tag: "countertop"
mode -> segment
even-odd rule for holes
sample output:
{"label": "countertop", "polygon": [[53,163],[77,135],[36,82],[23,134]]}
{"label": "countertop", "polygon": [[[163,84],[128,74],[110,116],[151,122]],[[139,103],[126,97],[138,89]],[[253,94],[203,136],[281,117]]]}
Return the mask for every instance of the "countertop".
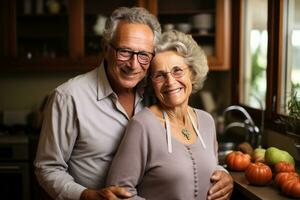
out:
{"label": "countertop", "polygon": [[258,186],[250,185],[246,179],[244,175],[244,172],[230,172],[234,180],[234,190],[238,190],[241,194],[252,200],[289,200],[294,198],[289,198],[281,194],[281,193],[278,188],[274,185],[273,181],[267,186]]}

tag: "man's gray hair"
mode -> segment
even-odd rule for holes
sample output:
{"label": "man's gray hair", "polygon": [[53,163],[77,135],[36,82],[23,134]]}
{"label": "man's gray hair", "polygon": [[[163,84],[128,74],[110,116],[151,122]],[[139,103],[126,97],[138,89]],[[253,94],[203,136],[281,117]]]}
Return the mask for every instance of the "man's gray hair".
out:
{"label": "man's gray hair", "polygon": [[117,9],[116,9],[107,20],[105,26],[105,28],[103,34],[103,38],[106,43],[110,43],[112,40],[116,31],[117,26],[120,21],[123,20],[129,22],[129,23],[142,24],[148,25],[152,30],[154,35],[154,45],[156,44],[160,36],[161,32],[161,27],[156,17],[147,10],[145,8],[139,7],[131,7],[133,8],[125,7],[121,7]]}

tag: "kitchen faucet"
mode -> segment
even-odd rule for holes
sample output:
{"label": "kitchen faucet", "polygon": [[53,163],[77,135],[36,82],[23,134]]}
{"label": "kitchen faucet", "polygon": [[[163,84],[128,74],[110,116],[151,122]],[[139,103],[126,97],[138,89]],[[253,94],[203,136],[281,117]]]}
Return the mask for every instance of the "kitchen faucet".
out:
{"label": "kitchen faucet", "polygon": [[245,119],[243,122],[236,121],[232,122],[225,126],[223,133],[224,134],[230,129],[236,127],[242,128],[246,130],[247,132],[247,136],[246,134],[245,140],[250,143],[252,147],[256,148],[261,146],[261,130],[255,124],[253,120],[249,114],[243,107],[235,105],[232,105],[225,109],[223,113],[224,120],[226,121],[227,112],[238,111],[244,115]]}

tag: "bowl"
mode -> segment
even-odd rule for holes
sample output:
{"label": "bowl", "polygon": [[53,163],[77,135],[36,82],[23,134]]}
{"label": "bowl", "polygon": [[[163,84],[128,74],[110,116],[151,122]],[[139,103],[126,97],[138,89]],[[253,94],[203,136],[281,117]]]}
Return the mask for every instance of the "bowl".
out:
{"label": "bowl", "polygon": [[179,23],[177,24],[176,25],[176,29],[184,33],[189,33],[191,31],[192,27],[192,25],[188,23]]}
{"label": "bowl", "polygon": [[163,32],[169,31],[174,29],[175,27],[175,25],[170,23],[166,23],[168,24],[165,24],[162,26],[163,30]]}
{"label": "bowl", "polygon": [[212,14],[206,13],[202,13],[200,14],[194,15],[192,19],[193,25],[195,28],[199,30],[199,33],[203,33],[204,34],[209,32],[214,26],[214,18]]}

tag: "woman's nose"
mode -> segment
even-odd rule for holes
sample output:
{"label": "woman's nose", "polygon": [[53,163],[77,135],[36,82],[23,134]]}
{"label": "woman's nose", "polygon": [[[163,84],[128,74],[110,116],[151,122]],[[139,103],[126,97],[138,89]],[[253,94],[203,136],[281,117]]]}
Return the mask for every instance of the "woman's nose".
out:
{"label": "woman's nose", "polygon": [[171,72],[169,72],[165,74],[165,78],[167,83],[171,83],[177,80],[172,76]]}

